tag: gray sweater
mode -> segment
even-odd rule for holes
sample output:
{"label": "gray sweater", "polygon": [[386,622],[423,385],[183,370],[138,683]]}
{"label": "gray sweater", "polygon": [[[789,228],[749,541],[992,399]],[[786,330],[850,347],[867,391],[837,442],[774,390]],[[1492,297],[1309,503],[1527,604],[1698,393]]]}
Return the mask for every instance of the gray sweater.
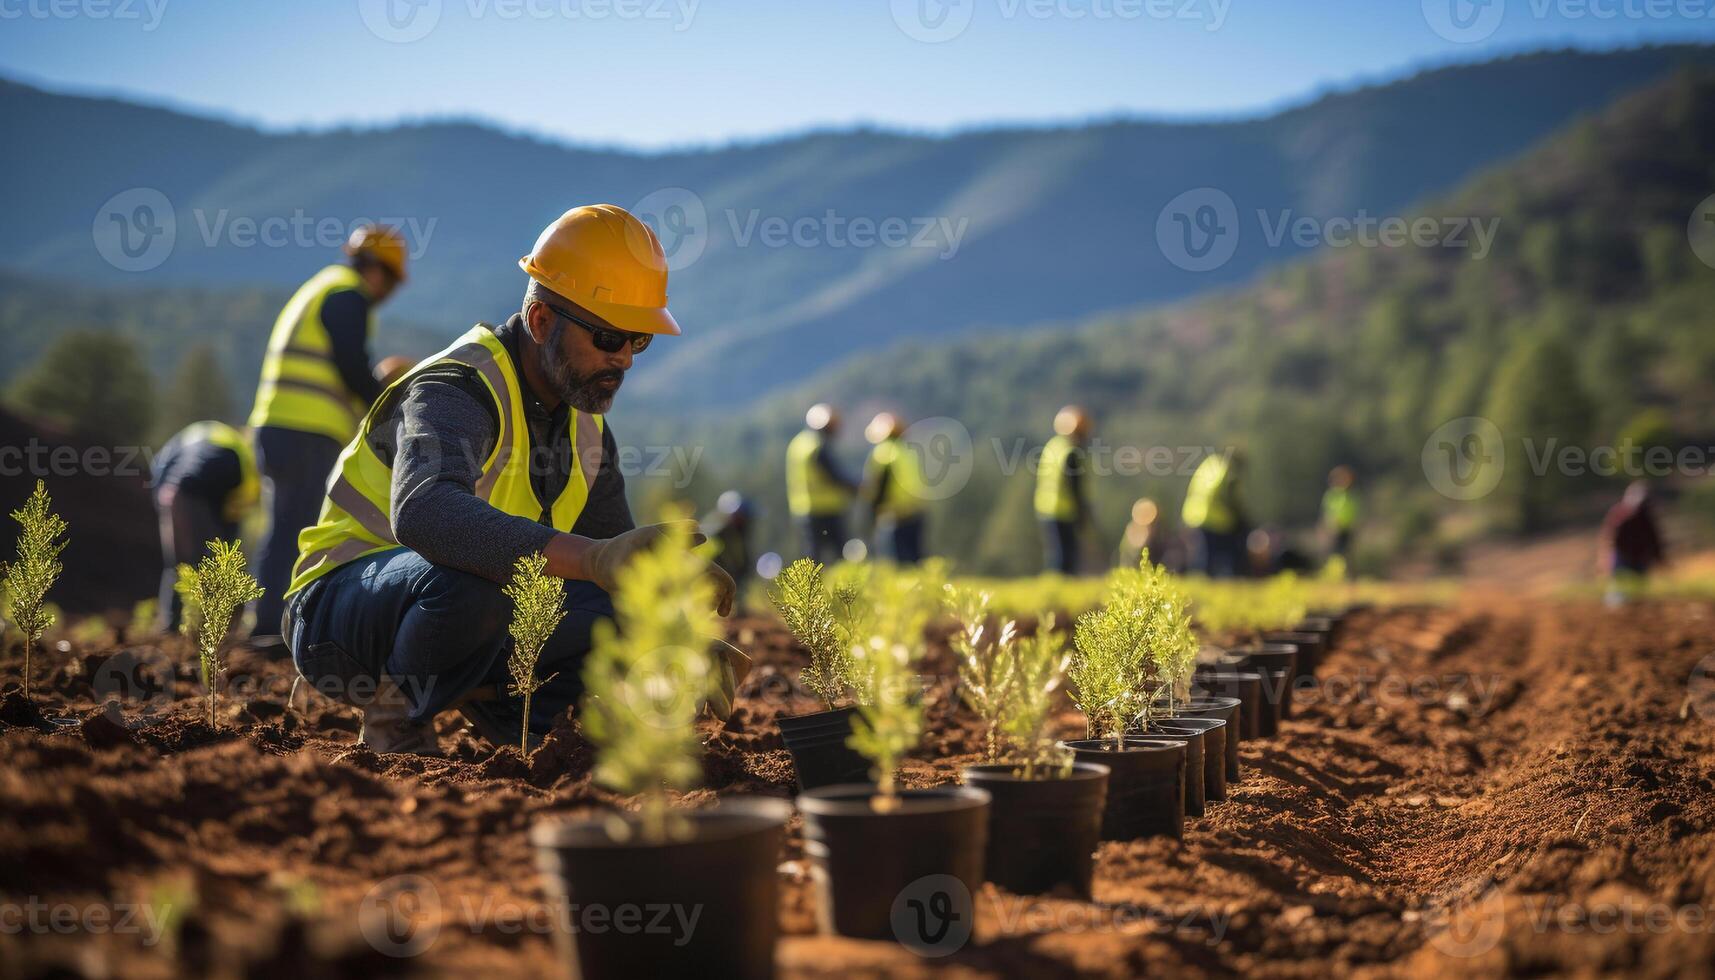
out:
{"label": "gray sweater", "polygon": [[[473,493],[483,462],[493,450],[501,427],[491,397],[476,371],[457,364],[426,369],[385,398],[369,440],[371,448],[392,467],[391,518],[395,539],[433,563],[463,570],[502,584],[510,579],[516,559],[542,550],[555,533],[549,510],[571,477],[572,450],[568,407],[562,404],[550,412],[526,384],[521,384],[529,435],[531,485],[544,510],[537,521],[509,515],[485,503]],[[604,429],[601,465],[588,502],[570,532],[593,538],[610,538],[633,528],[612,428]],[[517,366],[522,319],[516,315],[494,330]]]}

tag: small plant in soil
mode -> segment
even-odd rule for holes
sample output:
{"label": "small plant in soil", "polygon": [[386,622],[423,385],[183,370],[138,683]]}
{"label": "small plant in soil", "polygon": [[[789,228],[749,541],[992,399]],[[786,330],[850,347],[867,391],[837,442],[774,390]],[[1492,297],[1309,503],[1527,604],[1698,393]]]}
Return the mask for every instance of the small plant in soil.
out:
{"label": "small plant in soil", "polygon": [[1146,639],[1158,686],[1146,709],[1164,695],[1170,713],[1178,703],[1189,699],[1199,644],[1194,632],[1189,598],[1163,566],[1151,564],[1146,552],[1139,565],[1140,589],[1151,598]]}
{"label": "small plant in soil", "polygon": [[781,571],[769,592],[770,599],[779,611],[789,631],[810,652],[811,664],[801,672],[800,680],[830,711],[855,695],[856,675],[851,650],[855,640],[853,630],[861,620],[866,607],[859,592],[849,586],[831,591],[826,583],[821,564],[809,559],[799,559]]}
{"label": "small plant in soil", "polygon": [[201,612],[201,622],[196,633],[202,679],[207,691],[208,723],[215,725],[219,676],[226,671],[219,655],[237,611],[247,603],[261,598],[265,591],[246,570],[246,559],[239,542],[227,542],[216,539],[208,542],[209,554],[204,557],[190,578],[191,594]]}
{"label": "small plant in soil", "polygon": [[1049,730],[1054,711],[1054,697],[1064,681],[1070,660],[1063,641],[1055,632],[1055,617],[1049,613],[1040,622],[1034,635],[1017,639],[1007,646],[1010,697],[1000,719],[1000,726],[1008,742],[1011,760],[1018,766],[1016,774],[1020,779],[1063,778],[1071,773],[1074,760],[1073,753],[1058,743]]}
{"label": "small plant in soil", "polygon": [[985,735],[984,761],[992,763],[1000,759],[1000,727],[1014,696],[1016,681],[1013,645],[1017,639],[1017,624],[1009,619],[996,625],[989,614],[990,594],[982,590],[960,589],[950,584],[945,586],[948,608],[961,626],[950,639],[950,645],[958,660],[960,697],[983,723]]}
{"label": "small plant in soil", "polygon": [[513,578],[503,591],[514,602],[515,612],[509,630],[514,642],[507,663],[512,682],[508,693],[522,698],[523,719],[520,740],[520,754],[528,754],[529,717],[532,694],[558,674],[536,679],[536,667],[542,649],[564,616],[565,583],[561,578],[545,574],[546,558],[542,554],[521,557],[516,563]]}
{"label": "small plant in soil", "polygon": [[1104,605],[1079,617],[1074,630],[1075,651],[1068,671],[1074,703],[1086,716],[1088,738],[1112,739],[1115,751],[1122,748],[1125,731],[1144,715],[1153,665],[1149,657],[1148,639],[1153,597],[1147,592],[1139,569],[1124,569],[1112,574]]}
{"label": "small plant in soil", "polygon": [[21,528],[17,541],[17,558],[4,567],[4,580],[10,607],[10,617],[23,638],[23,693],[28,698],[32,666],[31,659],[34,646],[54,620],[54,611],[45,602],[46,595],[63,570],[59,557],[67,542],[59,539],[68,529],[66,522],[51,510],[51,502],[43,481],[38,480],[35,489],[22,508],[11,515]]}
{"label": "small plant in soil", "polygon": [[[717,683],[707,650],[707,637],[716,634],[712,589],[701,560],[689,550],[689,532],[675,524],[654,548],[635,557],[621,572],[614,598],[615,622],[597,622],[593,647],[584,667],[585,694],[581,707],[583,729],[598,751],[595,779],[616,792],[643,796],[637,834],[646,842],[659,843],[687,835],[687,822],[673,819],[666,791],[692,789],[701,781],[700,746],[694,723]],[[630,825],[614,820],[608,831],[619,840],[630,834]]]}
{"label": "small plant in soil", "polygon": [[939,594],[925,602],[920,579],[906,575],[879,574],[872,584],[873,612],[869,620],[869,635],[853,646],[851,653],[857,669],[859,713],[849,745],[872,763],[878,790],[871,804],[877,812],[892,812],[898,805],[896,770],[905,753],[917,745],[924,731],[925,707],[916,670],[921,657],[922,631],[939,602]]}

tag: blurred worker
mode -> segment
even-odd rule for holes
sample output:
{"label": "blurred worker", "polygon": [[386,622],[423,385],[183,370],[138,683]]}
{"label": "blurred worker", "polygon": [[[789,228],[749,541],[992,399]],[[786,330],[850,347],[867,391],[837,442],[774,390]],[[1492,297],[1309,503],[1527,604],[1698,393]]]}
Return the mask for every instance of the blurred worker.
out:
{"label": "blurred worker", "polygon": [[839,561],[845,541],[844,513],[857,486],[838,469],[829,446],[839,428],[840,416],[831,406],[819,402],[806,412],[806,427],[790,441],[786,455],[786,479],[789,510],[800,535],[805,555],[825,565]]}
{"label": "blurred worker", "polygon": [[1621,604],[1629,590],[1641,584],[1653,569],[1666,562],[1666,555],[1648,482],[1637,479],[1628,486],[1621,500],[1609,509],[1601,526],[1599,559],[1610,581],[1607,599],[1610,605]]}
{"label": "blurred worker", "polygon": [[[582,694],[582,666],[596,621],[613,617],[611,594],[626,563],[662,538],[667,525],[635,526],[627,504],[614,435],[604,417],[631,366],[658,335],[678,336],[680,328],[666,307],[668,270],[660,244],[649,227],[620,207],[600,205],[572,209],[550,224],[519,264],[527,276],[521,310],[496,328],[480,323],[387,389],[340,455],[316,524],[302,533],[285,615],[288,643],[301,676],[317,689],[363,709],[361,741],[379,752],[435,752],[435,716],[454,707],[492,744],[515,744],[524,724],[536,739]],[[561,621],[540,654],[535,676],[551,679],[533,695],[529,719],[508,689],[508,630],[515,608],[503,591],[521,558],[545,556],[547,573],[567,580]],[[727,712],[744,661],[734,650],[711,706]],[[707,565],[719,613],[729,614],[735,595],[733,579],[714,565]]]}
{"label": "blurred worker", "polygon": [[1204,459],[1192,476],[1182,510],[1182,520],[1187,529],[1191,554],[1190,570],[1216,578],[1230,578],[1241,574],[1247,562],[1247,541],[1248,523],[1239,497],[1244,458],[1238,450],[1225,453],[1213,453]]}
{"label": "blurred worker", "polygon": [[164,566],[158,601],[161,629],[168,632],[178,629],[182,616],[182,600],[175,588],[178,564],[196,565],[208,552],[207,543],[214,539],[237,540],[241,522],[258,504],[261,483],[253,450],[244,432],[217,420],[192,423],[171,438],[156,455],[152,465],[152,496],[158,517]]}
{"label": "blurred worker", "polygon": [[1170,570],[1178,570],[1178,557],[1173,552],[1171,537],[1163,528],[1158,505],[1150,498],[1140,498],[1132,505],[1129,522],[1123,532],[1115,557],[1117,568],[1134,568],[1138,566],[1142,555],[1147,551],[1153,563],[1162,565]]}
{"label": "blurred worker", "polygon": [[904,440],[905,424],[893,413],[881,412],[874,417],[865,430],[866,439],[874,446],[866,464],[860,496],[868,512],[879,556],[903,564],[915,564],[923,558],[923,538],[925,487],[918,452]]}
{"label": "blurred worker", "polygon": [[1351,546],[1354,529],[1359,517],[1359,506],[1353,488],[1355,476],[1350,466],[1338,465],[1330,471],[1327,488],[1322,498],[1321,511],[1321,529],[1327,546],[1325,558],[1330,559],[1338,556],[1348,569],[1351,561]]}
{"label": "blurred worker", "polygon": [[254,433],[267,522],[259,548],[257,578],[266,593],[255,605],[254,637],[276,637],[300,531],[314,524],[333,464],[383,386],[377,373],[371,370],[369,347],[374,335],[374,312],[406,279],[406,243],[393,228],[367,225],[355,229],[344,249],[349,262],[327,266],[298,289],[279,315],[267,348],[250,425]]}
{"label": "blurred worker", "polygon": [[715,509],[701,520],[702,531],[710,540],[718,543],[719,549],[713,561],[730,575],[741,598],[747,579],[753,568],[753,562],[750,541],[752,506],[738,490],[728,490],[719,495]]}
{"label": "blurred worker", "polygon": [[1069,404],[1058,412],[1054,420],[1055,435],[1047,442],[1041,454],[1034,496],[1034,508],[1043,533],[1046,569],[1069,575],[1077,573],[1080,553],[1080,531],[1090,521],[1083,478],[1088,468],[1086,447],[1091,426],[1090,420],[1082,408]]}

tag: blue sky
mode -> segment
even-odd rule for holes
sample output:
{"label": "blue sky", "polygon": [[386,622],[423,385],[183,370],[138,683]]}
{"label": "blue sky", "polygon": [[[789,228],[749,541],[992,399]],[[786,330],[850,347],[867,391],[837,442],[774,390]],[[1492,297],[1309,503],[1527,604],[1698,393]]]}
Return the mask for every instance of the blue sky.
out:
{"label": "blue sky", "polygon": [[404,117],[479,116],[507,126],[578,141],[654,147],[758,137],[818,126],[872,123],[932,131],[995,121],[1045,121],[1118,113],[1173,116],[1251,113],[1359,81],[1393,77],[1414,67],[1563,44],[1605,48],[1648,41],[1715,40],[1714,0],[1420,0],[703,0],[0,0],[0,74],[62,90],[113,93],[277,127],[389,122]]}

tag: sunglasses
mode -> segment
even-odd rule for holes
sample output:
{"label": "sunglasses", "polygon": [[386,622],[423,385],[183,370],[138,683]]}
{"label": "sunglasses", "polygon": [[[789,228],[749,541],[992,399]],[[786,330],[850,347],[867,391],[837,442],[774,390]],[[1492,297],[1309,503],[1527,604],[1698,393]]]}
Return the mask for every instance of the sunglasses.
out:
{"label": "sunglasses", "polygon": [[640,354],[650,346],[654,335],[645,333],[632,333],[589,323],[580,318],[548,304],[542,304],[554,313],[580,327],[589,333],[596,348],[605,353],[616,353],[629,343],[633,354]]}

